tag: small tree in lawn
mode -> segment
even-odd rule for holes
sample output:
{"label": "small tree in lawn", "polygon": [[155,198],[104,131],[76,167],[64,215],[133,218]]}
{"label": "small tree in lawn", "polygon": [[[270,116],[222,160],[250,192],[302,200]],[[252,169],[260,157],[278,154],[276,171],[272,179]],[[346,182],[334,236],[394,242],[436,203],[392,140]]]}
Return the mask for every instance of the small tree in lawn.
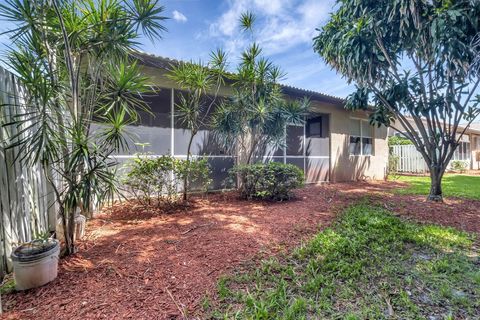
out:
{"label": "small tree in lawn", "polygon": [[[314,40],[314,49],[334,68],[351,82],[357,82],[357,91],[348,97],[346,107],[353,109],[365,109],[372,107],[371,123],[390,126],[412,141],[430,168],[431,186],[429,200],[442,201],[441,179],[467,127],[480,114],[478,88],[479,82],[478,69],[472,68],[479,47],[472,44],[480,29],[480,2],[468,0],[447,1],[401,0],[344,0],[339,2],[338,9]],[[464,120],[465,125],[458,136],[459,126]],[[401,124],[406,131],[398,129],[396,124]],[[414,125],[410,123],[407,116],[413,117]]]}
{"label": "small tree in lawn", "polygon": [[[223,51],[217,50],[216,52],[212,52],[210,62],[206,64],[190,62],[181,62],[173,66],[169,72],[168,77],[174,81],[184,92],[179,93],[179,101],[176,105],[176,112],[175,116],[190,130],[190,135],[187,150],[186,173],[183,177],[183,200],[186,201],[189,190],[190,181],[189,176],[189,171],[191,163],[191,148],[193,140],[202,126],[206,125],[206,118],[216,104],[216,102],[220,88],[224,84],[224,80],[226,73],[226,56]],[[211,95],[209,99],[208,93]]]}
{"label": "small tree in lawn", "polygon": [[[240,62],[234,74],[228,75],[233,82],[233,96],[228,100],[223,102],[214,114],[212,125],[217,138],[222,145],[233,153],[238,152],[237,164],[249,164],[254,163],[268,145],[284,146],[285,126],[289,124],[303,124],[305,115],[309,105],[307,100],[296,101],[286,100],[282,93],[281,86],[278,82],[284,75],[281,70],[270,61],[262,56],[262,50],[254,41],[242,54]],[[243,31],[251,32],[256,17],[250,13],[244,13],[239,20]]]}
{"label": "small tree in lawn", "polygon": [[[97,1],[83,0],[76,1],[38,0],[7,0],[0,8],[0,16],[14,23],[15,28],[9,31],[12,47],[8,55],[8,64],[26,90],[25,103],[26,111],[19,111],[14,124],[27,135],[14,137],[13,143],[21,147],[23,154],[22,160],[31,162],[40,161],[54,191],[64,231],[67,255],[74,252],[74,216],[77,209],[87,213],[93,200],[101,201],[116,191],[116,181],[112,162],[108,158],[111,153],[126,146],[124,128],[137,118],[136,109],[148,107],[141,98],[141,94],[150,90],[151,86],[134,63],[130,62],[128,58],[140,35],[139,31],[152,38],[158,38],[164,29],[160,23],[165,18],[160,15],[163,10],[156,0],[134,0],[124,1],[102,0]],[[93,118],[105,128],[101,133],[94,135],[90,128]]]}

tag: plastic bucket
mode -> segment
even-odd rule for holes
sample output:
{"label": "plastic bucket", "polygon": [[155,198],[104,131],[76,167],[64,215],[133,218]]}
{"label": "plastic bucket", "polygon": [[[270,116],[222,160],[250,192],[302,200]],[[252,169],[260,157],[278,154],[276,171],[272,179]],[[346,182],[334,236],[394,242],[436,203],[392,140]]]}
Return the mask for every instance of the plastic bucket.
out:
{"label": "plastic bucket", "polygon": [[52,247],[45,251],[29,255],[18,255],[13,252],[11,256],[13,264],[15,286],[16,290],[25,290],[42,286],[50,282],[56,278],[58,274],[58,264],[60,248],[59,242],[53,239],[49,241],[55,242]]}

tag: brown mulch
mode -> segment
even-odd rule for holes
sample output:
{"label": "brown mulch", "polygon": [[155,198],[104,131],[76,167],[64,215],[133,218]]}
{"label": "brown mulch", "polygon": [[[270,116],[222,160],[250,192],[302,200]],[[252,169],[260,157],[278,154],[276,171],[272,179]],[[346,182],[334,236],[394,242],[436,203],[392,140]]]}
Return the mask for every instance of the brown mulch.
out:
{"label": "brown mulch", "polygon": [[480,201],[476,200],[452,198],[446,198],[443,203],[437,203],[426,200],[426,196],[412,195],[401,195],[393,193],[392,190],[407,186],[407,183],[399,182],[368,182],[370,183],[340,184],[329,185],[328,188],[332,188],[338,190],[338,195],[344,199],[347,203],[357,201],[368,196],[368,201],[381,206],[390,211],[409,219],[425,223],[433,223],[446,226],[450,226],[461,230],[475,234],[480,235]]}
{"label": "brown mulch", "polygon": [[211,195],[207,198],[194,198],[191,208],[169,214],[164,214],[133,204],[119,204],[104,211],[102,215],[89,222],[87,235],[79,244],[79,253],[60,261],[58,278],[48,285],[25,292],[12,293],[2,296],[6,319],[164,319],[201,318],[201,303],[206,294],[215,295],[217,281],[220,276],[245,263],[259,258],[284,252],[331,223],[341,208],[366,198],[397,213],[419,221],[440,223],[480,234],[480,201],[451,199],[442,204],[426,202],[423,197],[392,195],[391,188],[402,186],[401,183],[374,182],[370,183],[349,183],[307,187],[297,192],[297,200],[280,203],[257,202],[238,200],[234,194],[221,194]]}

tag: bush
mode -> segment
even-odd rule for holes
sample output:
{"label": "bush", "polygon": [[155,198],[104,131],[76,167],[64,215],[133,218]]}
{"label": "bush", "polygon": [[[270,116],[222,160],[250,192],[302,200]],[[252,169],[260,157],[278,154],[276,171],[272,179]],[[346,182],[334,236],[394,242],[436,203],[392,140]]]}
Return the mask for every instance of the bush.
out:
{"label": "bush", "polygon": [[248,199],[254,198],[280,201],[290,199],[292,196],[291,190],[304,186],[304,176],[302,170],[295,166],[290,164],[286,164],[275,162],[270,162],[265,164],[261,163],[249,165],[243,165],[235,167],[230,171],[231,175],[239,177],[241,182],[239,190],[243,198]]}
{"label": "bush", "polygon": [[181,202],[181,197],[179,193],[185,186],[183,185],[184,177],[188,176],[187,182],[191,185],[199,185],[202,191],[206,191],[211,182],[210,177],[210,170],[206,160],[184,160],[176,159],[170,156],[164,156],[153,158],[143,156],[139,156],[127,164],[127,171],[123,183],[126,187],[128,192],[144,205],[155,205],[159,207],[172,207]]}
{"label": "bush", "polygon": [[[208,188],[212,182],[212,179],[210,178],[211,172],[210,168],[206,159],[202,159],[198,160],[177,160],[177,165],[176,174],[177,178],[183,181],[187,181],[187,186],[183,185],[182,188],[186,189],[188,193],[191,190],[198,190],[203,192],[207,192]],[[185,176],[188,179],[184,180]]]}
{"label": "bush", "polygon": [[413,144],[412,141],[404,137],[394,136],[390,136],[388,139],[388,144],[389,146],[400,145],[411,145]]}
{"label": "bush", "polygon": [[465,172],[468,166],[468,163],[465,161],[457,160],[455,160],[451,162],[451,169],[463,173]]}

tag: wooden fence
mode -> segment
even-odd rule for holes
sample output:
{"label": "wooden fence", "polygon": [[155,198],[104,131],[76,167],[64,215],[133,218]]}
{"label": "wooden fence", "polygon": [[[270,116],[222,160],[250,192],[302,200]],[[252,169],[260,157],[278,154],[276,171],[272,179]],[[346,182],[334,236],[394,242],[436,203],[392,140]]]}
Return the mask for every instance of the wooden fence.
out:
{"label": "wooden fence", "polygon": [[22,98],[22,89],[12,74],[0,67],[0,280],[5,273],[11,271],[11,265],[10,256],[13,246],[17,243],[28,241],[40,233],[54,230],[56,222],[55,215],[55,210],[53,206],[54,199],[40,165],[30,165],[16,160],[20,151],[18,147],[14,148],[7,148],[11,142],[11,138],[15,136],[19,129],[15,126],[5,125],[13,120],[15,115],[26,108],[21,104]]}
{"label": "wooden fence", "polygon": [[398,157],[398,165],[397,169],[399,172],[420,173],[424,173],[429,171],[428,166],[422,156],[417,150],[414,145],[397,145],[393,146],[392,145],[391,156]]}

